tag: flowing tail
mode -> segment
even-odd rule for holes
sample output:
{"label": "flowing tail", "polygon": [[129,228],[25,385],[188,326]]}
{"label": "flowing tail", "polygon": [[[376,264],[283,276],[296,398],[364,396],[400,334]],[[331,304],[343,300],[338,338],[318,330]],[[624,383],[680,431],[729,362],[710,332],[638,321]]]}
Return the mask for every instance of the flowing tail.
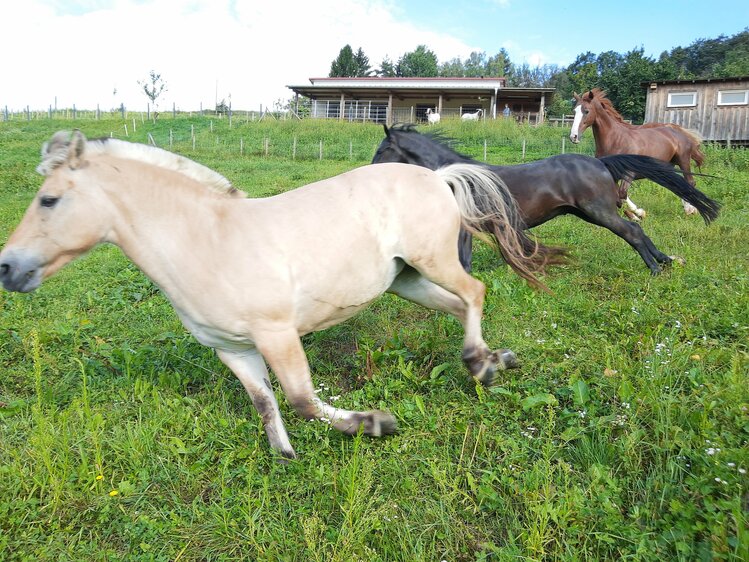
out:
{"label": "flowing tail", "polygon": [[677,172],[671,164],[648,156],[632,155],[613,155],[598,158],[607,168],[615,182],[632,176],[645,178],[664,187],[692,205],[697,209],[707,224],[718,217],[721,205],[691,185]]}
{"label": "flowing tail", "polygon": [[460,210],[463,228],[470,233],[483,239],[496,249],[511,268],[531,285],[546,290],[548,290],[535,276],[544,272],[547,265],[563,263],[566,253],[565,249],[545,246],[529,238],[525,233],[526,226],[521,217],[516,203],[504,182],[490,170],[480,165],[460,163],[440,168],[435,171],[452,189]]}

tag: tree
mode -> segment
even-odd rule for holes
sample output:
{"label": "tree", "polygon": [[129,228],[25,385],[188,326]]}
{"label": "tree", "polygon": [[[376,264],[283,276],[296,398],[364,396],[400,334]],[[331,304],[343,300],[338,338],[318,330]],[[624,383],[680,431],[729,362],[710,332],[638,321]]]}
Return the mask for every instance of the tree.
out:
{"label": "tree", "polygon": [[361,47],[360,47],[354,56],[355,70],[356,74],[354,75],[358,77],[363,77],[370,76],[372,72],[369,62],[369,58],[365,55]]}
{"label": "tree", "polygon": [[487,60],[485,76],[507,77],[511,74],[512,64],[508,52],[502,47],[498,53]]}
{"label": "tree", "polygon": [[470,53],[469,57],[463,62],[465,71],[464,76],[469,77],[480,77],[486,75],[486,53],[474,51]]}
{"label": "tree", "polygon": [[569,76],[573,92],[581,93],[590,89],[598,85],[598,69],[596,57],[591,51],[578,55],[575,61],[566,70]]}
{"label": "tree", "polygon": [[158,115],[158,99],[161,95],[163,93],[167,91],[167,83],[162,79],[161,75],[153,70],[151,70],[147,79],[137,82],[143,89],[144,93],[153,105],[155,114]]}
{"label": "tree", "polygon": [[409,52],[403,55],[399,60],[396,67],[396,72],[397,76],[406,77],[434,77],[438,76],[438,62],[436,54],[424,45],[419,45],[415,51]]}
{"label": "tree", "polygon": [[459,58],[454,58],[444,63],[440,64],[439,69],[439,76],[446,77],[463,77],[465,74],[465,69],[462,60]]}
{"label": "tree", "polygon": [[379,69],[375,71],[378,76],[387,77],[396,77],[396,67],[389,57],[386,56],[381,63]]}
{"label": "tree", "polygon": [[332,61],[329,77],[349,77],[356,76],[356,63],[354,59],[354,54],[351,46],[347,44],[340,51],[336,59]]}
{"label": "tree", "polygon": [[350,45],[347,44],[341,49],[337,58],[332,62],[329,77],[361,77],[370,76],[372,73],[368,58],[360,47],[355,54]]}

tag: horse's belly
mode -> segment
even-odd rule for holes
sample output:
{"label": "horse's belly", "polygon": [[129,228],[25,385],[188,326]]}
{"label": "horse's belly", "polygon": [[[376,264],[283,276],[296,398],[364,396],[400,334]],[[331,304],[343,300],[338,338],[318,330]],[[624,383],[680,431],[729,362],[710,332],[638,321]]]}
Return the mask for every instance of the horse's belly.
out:
{"label": "horse's belly", "polygon": [[297,318],[297,331],[300,336],[336,325],[345,321],[354,316],[369,305],[374,299],[367,302],[346,307],[341,307],[326,303],[318,303],[313,307],[304,311],[304,313]]}
{"label": "horse's belly", "polygon": [[402,267],[402,263],[393,259],[389,264],[385,264],[369,275],[360,270],[351,271],[331,281],[312,285],[306,284],[298,289],[296,293],[294,312],[296,327],[300,335],[324,329],[342,322],[354,316],[383,294],[390,286]]}

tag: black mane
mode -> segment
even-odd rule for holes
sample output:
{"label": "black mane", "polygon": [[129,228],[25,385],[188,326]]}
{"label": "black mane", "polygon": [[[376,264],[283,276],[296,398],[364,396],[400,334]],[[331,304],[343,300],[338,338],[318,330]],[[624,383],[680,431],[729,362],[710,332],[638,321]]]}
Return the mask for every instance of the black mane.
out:
{"label": "black mane", "polygon": [[399,162],[410,163],[433,169],[453,163],[466,162],[481,164],[470,157],[459,152],[454,148],[457,142],[453,139],[439,132],[418,132],[414,124],[398,124],[386,129],[386,137],[379,146],[373,159],[372,163],[389,162]]}

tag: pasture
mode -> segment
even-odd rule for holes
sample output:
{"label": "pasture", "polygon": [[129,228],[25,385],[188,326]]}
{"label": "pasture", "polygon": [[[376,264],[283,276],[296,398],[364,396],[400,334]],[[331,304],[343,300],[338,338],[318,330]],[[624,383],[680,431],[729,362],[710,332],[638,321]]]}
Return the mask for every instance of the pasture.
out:
{"label": "pasture", "polygon": [[[240,384],[209,350],[187,335],[164,296],[116,248],[102,247],[70,265],[32,294],[0,293],[0,560],[233,560],[365,561],[595,560],[749,560],[749,257],[749,151],[706,147],[706,175],[696,185],[723,205],[721,216],[709,228],[698,218],[685,216],[677,198],[659,186],[640,182],[632,196],[649,212],[643,227],[661,250],[686,259],[653,278],[635,252],[617,236],[572,217],[557,218],[533,231],[546,243],[569,247],[573,260],[544,276],[550,295],[528,287],[479,242],[475,245],[474,274],[487,285],[483,335],[491,347],[511,347],[521,361],[520,369],[502,373],[496,386],[486,389],[472,382],[460,359],[463,329],[452,319],[388,295],[349,322],[303,338],[319,394],[341,408],[382,408],[396,415],[401,432],[386,438],[346,437],[320,422],[305,422],[292,411],[276,387],[285,423],[300,458],[283,466],[270,451],[259,417]],[[252,196],[270,196],[368,163],[383,136],[381,126],[303,121],[229,123],[185,117],[138,123],[128,140],[157,142],[217,170]],[[129,120],[13,121],[0,123],[0,244],[4,243],[42,182],[35,170],[41,145],[58,129],[78,127],[90,138],[122,134]],[[460,142],[457,149],[493,163],[510,164],[541,156],[570,132],[565,129],[532,129],[506,122],[455,122],[439,126]]]}

